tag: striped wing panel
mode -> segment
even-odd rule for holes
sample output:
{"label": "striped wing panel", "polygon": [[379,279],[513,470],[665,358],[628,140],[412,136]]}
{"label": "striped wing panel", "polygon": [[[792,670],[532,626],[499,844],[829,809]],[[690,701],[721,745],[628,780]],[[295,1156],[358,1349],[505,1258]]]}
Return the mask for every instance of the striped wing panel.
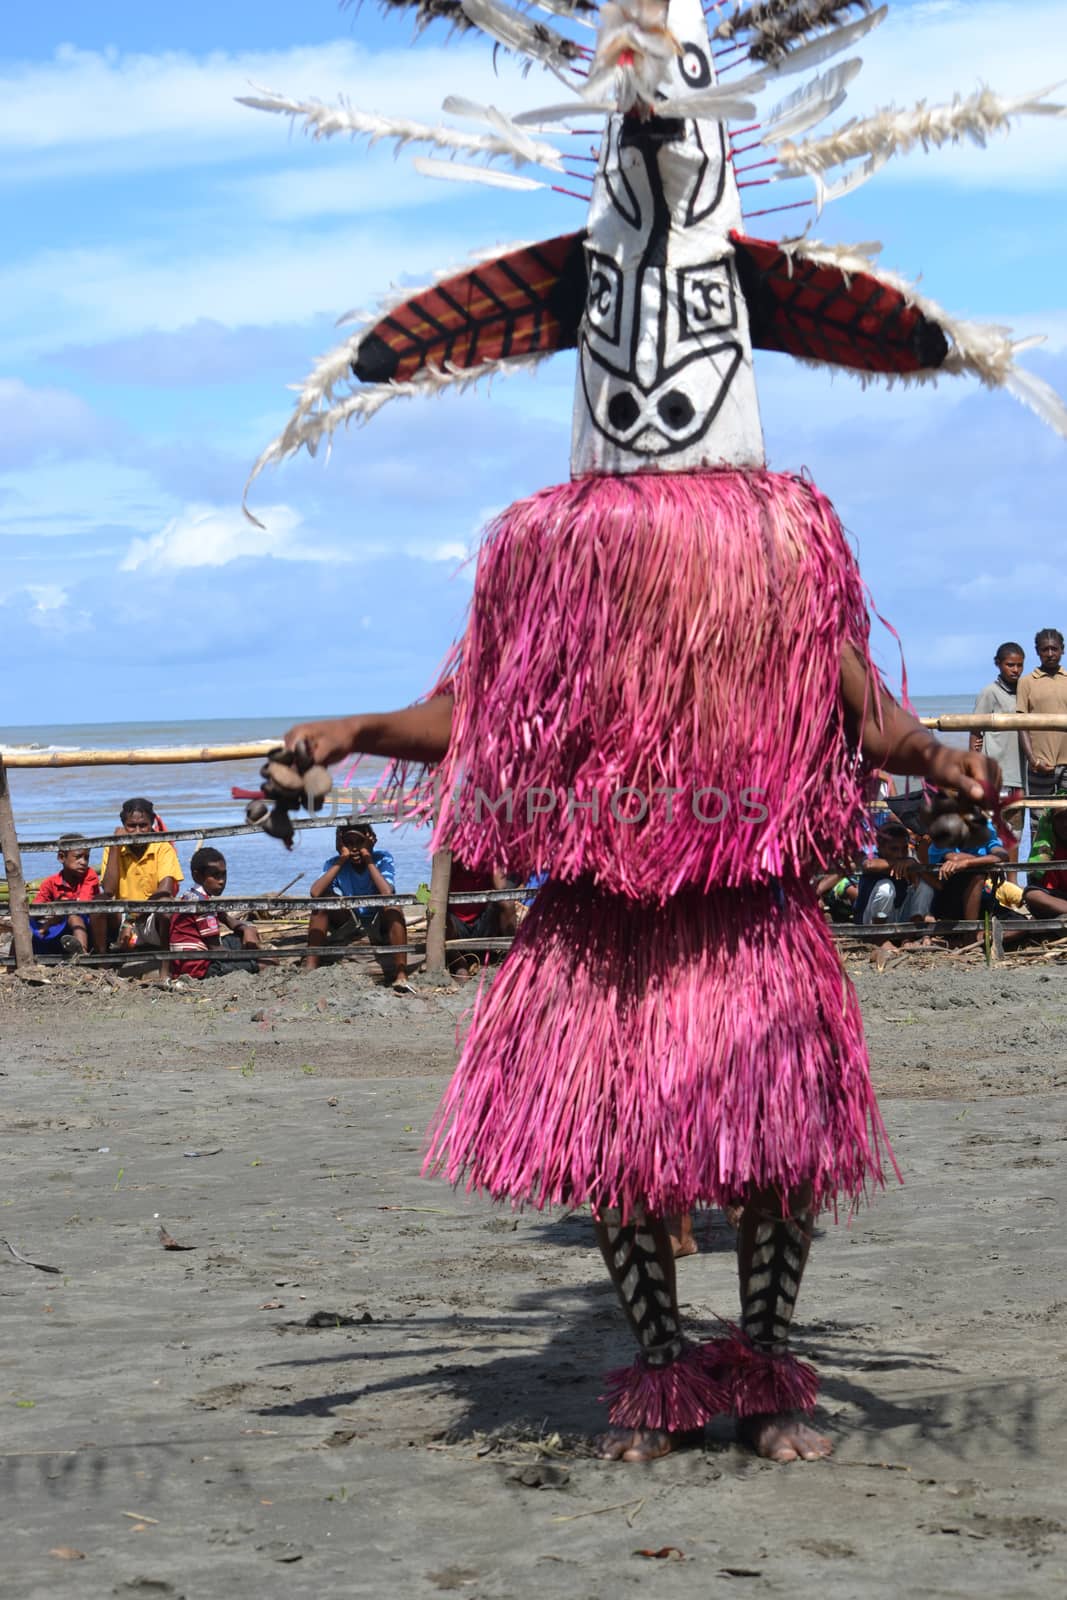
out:
{"label": "striped wing panel", "polygon": [[357,378],[365,382],[405,381],[430,365],[442,370],[447,363],[462,370],[488,362],[574,347],[585,298],[584,233],[575,233],[523,248],[442,281],[389,311],[365,334],[351,368]]}
{"label": "striped wing panel", "polygon": [[738,272],[748,307],[754,346],[874,373],[908,373],[940,367],[948,351],[948,341],[940,326],[907,301],[901,291],[866,272],[845,274],[840,267],[806,261],[799,252],[789,257],[775,243],[734,235]]}

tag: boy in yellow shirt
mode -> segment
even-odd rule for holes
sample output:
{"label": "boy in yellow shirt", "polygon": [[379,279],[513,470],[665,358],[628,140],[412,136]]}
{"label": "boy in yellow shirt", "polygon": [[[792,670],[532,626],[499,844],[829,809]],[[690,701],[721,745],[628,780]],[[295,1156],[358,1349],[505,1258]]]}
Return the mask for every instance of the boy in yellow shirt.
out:
{"label": "boy in yellow shirt", "polygon": [[[120,825],[115,831],[117,839],[124,842],[104,849],[101,867],[101,894],[103,898],[148,901],[175,897],[183,875],[176,851],[170,841],[157,839],[152,836],[155,814],[151,801],[138,797],[127,800],[120,810]],[[118,939],[123,919],[119,913],[106,916],[108,945]],[[165,930],[160,930],[160,938],[150,942],[167,944]],[[138,835],[135,843],[129,838]]]}

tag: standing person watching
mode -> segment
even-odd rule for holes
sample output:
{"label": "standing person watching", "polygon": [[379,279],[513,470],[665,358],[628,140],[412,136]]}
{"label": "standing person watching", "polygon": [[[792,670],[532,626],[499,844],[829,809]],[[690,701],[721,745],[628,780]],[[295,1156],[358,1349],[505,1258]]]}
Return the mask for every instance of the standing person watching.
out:
{"label": "standing person watching", "polygon": [[[114,832],[119,843],[104,850],[101,867],[101,894],[103,898],[145,901],[174,898],[183,875],[175,849],[170,842],[153,837],[155,814],[151,801],[137,796],[126,801],[121,808],[120,825]],[[106,948],[119,938],[123,917],[116,913],[94,918],[94,940],[97,921],[106,925]],[[143,921],[133,943],[167,944],[167,938],[161,929],[159,937],[146,939]]]}
{"label": "standing person watching", "polygon": [[[1017,692],[1025,658],[1022,646],[1012,640],[999,645],[994,658],[997,676],[979,692],[974,709],[977,714],[1012,714],[1023,708],[1018,705]],[[1025,789],[1025,756],[1022,743],[1023,733],[996,730],[985,733],[974,731],[970,734],[969,747],[973,752],[983,752],[1000,765],[1002,776],[1001,799],[1012,792]],[[1029,813],[1023,808],[1013,808],[1006,815],[1007,824],[1019,835],[1019,840],[1009,853],[1012,861],[1018,860],[1021,847],[1023,860],[1028,859],[1030,838]]]}
{"label": "standing person watching", "polygon": [[[1015,707],[1019,713],[1052,714],[1067,714],[1067,672],[1061,664],[1065,639],[1059,630],[1047,627],[1036,634],[1035,643],[1040,665],[1019,680]],[[1067,793],[1067,731],[1052,730],[1048,731],[1022,729],[1019,736],[1027,766],[1027,794],[1036,798],[1053,798]],[[1030,820],[1035,829],[1040,816],[1036,813]]]}

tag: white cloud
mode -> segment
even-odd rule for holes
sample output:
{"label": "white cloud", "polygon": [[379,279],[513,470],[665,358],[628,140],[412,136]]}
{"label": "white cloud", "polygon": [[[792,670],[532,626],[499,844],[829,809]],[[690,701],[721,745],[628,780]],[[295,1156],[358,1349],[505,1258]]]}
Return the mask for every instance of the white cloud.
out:
{"label": "white cloud", "polygon": [[359,304],[372,309],[396,278],[408,271],[427,282],[437,268],[462,263],[477,242],[459,226],[442,225],[438,231],[405,229],[399,225],[380,224],[365,228],[341,228],[309,238],[290,233],[209,250],[187,241],[183,250],[169,240],[102,249],[48,250],[0,270],[0,344],[10,357],[84,341],[89,330],[96,341],[155,328],[174,331],[204,318],[231,327],[292,323]]}
{"label": "white cloud", "polygon": [[293,222],[326,217],[352,217],[389,211],[397,211],[450,202],[455,198],[447,184],[427,182],[406,160],[379,149],[348,156],[342,163],[336,160],[314,168],[292,167],[260,174],[224,186],[236,202],[271,221]]}
{"label": "white cloud", "polygon": [[374,51],[348,38],[322,45],[273,51],[216,52],[201,57],[186,51],[136,55],[59,46],[51,60],[10,65],[0,78],[0,181],[107,168],[141,170],[152,166],[227,161],[246,153],[279,149],[286,137],[286,120],[236,104],[256,86],[297,98],[335,102],[341,94],[362,109],[426,120],[439,120],[442,99],[459,88],[476,98],[509,105],[542,103],[553,80],[536,73],[525,79],[516,61],[502,56],[496,66],[488,41]]}
{"label": "white cloud", "polygon": [[459,541],[412,538],[398,545],[362,533],[344,543],[320,536],[300,511],[285,502],[255,507],[255,514],[264,526],[256,527],[236,505],[189,504],[157,533],[133,539],[119,564],[119,571],[152,574],[221,567],[242,559],[335,564],[348,564],[378,559],[393,553],[430,563],[460,563],[466,561],[471,551]]}
{"label": "white cloud", "polygon": [[21,464],[52,452],[66,454],[86,449],[107,437],[110,430],[79,396],[66,389],[32,386],[17,378],[0,378],[0,466]]}
{"label": "white cloud", "polygon": [[121,571],[171,572],[194,568],[221,567],[241,558],[270,558],[286,560],[320,560],[341,558],[339,552],[329,551],[302,542],[303,516],[285,503],[264,507],[259,514],[265,526],[257,529],[237,507],[189,505],[159,532],[147,537],[134,539],[119,565]]}
{"label": "white cloud", "polygon": [[1001,571],[979,573],[966,581],[954,586],[954,593],[963,601],[984,604],[995,601],[1005,605],[1018,601],[1033,602],[1038,599],[1059,603],[1067,601],[1067,573],[1052,562],[1022,561]]}
{"label": "white cloud", "polygon": [[68,593],[64,588],[53,583],[28,585],[20,592],[31,602],[22,610],[26,621],[43,633],[54,636],[64,636],[85,631],[91,624],[91,618],[88,612],[72,607]]}
{"label": "white cloud", "polygon": [[428,550],[421,552],[408,552],[416,554],[422,554],[424,559],[436,562],[464,562],[470,557],[471,550],[459,541],[444,541],[431,546]]}
{"label": "white cloud", "polygon": [[[1067,9],[1060,0],[1031,0],[1022,14],[1014,0],[932,0],[929,4],[891,5],[888,20],[858,47],[865,63],[840,114],[811,132],[815,138],[850,117],[892,104],[904,109],[923,99],[932,104],[950,102],[955,93],[966,96],[985,85],[1008,97],[1043,89],[1063,76],[1067,62]],[[992,135],[986,150],[969,143],[956,148],[893,158],[871,184],[887,181],[1048,190],[1067,175],[1067,125],[1047,118],[1020,118],[1009,132]],[[1062,103],[1062,92],[1049,97]]]}
{"label": "white cloud", "polygon": [[113,528],[131,533],[159,523],[175,511],[175,498],[161,490],[151,471],[104,459],[80,458],[72,450],[58,471],[49,463],[21,468],[0,474],[0,529],[5,537],[37,541],[43,539],[67,540]]}

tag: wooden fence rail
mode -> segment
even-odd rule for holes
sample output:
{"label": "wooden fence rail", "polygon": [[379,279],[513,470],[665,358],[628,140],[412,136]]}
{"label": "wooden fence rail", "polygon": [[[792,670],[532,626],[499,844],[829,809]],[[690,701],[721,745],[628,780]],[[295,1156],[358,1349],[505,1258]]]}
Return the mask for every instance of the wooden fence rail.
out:
{"label": "wooden fence rail", "polygon": [[[146,747],[120,750],[12,751],[0,757],[0,842],[6,870],[16,972],[31,977],[36,969],[21,849],[54,849],[59,841],[18,841],[7,775],[9,769],[31,770],[121,765],[126,766],[230,762],[264,757],[282,741],[278,739],[217,746]],[[446,970],[446,947],[462,945],[465,941],[446,941],[447,904],[521,898],[521,891],[476,891],[450,896],[451,852],[434,853],[427,916],[426,969],[437,976]],[[1013,714],[949,714],[918,719],[924,727],[941,731],[987,731],[1036,730],[1067,731],[1067,715]],[[250,825],[173,831],[148,836],[157,840],[226,837],[261,831]],[[234,908],[310,906],[311,897],[285,899],[265,894],[219,902]],[[176,901],[133,902],[101,901],[83,903],[102,915],[134,905],[171,913],[182,904]],[[331,900],[331,906],[412,905],[416,897],[400,895],[363,900]],[[369,808],[359,814],[367,820],[403,820],[398,807]],[[299,829],[337,825],[335,816],[302,819],[293,824]],[[1067,801],[1022,800],[1019,804],[1035,810],[1067,806]],[[114,834],[84,841],[93,846],[113,844]],[[471,947],[490,948],[501,941],[474,940]],[[112,956],[82,960],[113,960]]]}

